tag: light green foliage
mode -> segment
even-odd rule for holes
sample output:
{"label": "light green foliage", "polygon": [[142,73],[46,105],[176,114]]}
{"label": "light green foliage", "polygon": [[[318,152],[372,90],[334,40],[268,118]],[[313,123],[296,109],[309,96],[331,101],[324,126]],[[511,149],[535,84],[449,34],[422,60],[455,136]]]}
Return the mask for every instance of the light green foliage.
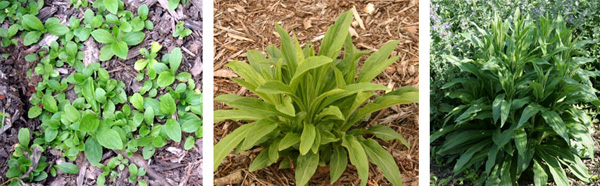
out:
{"label": "light green foliage", "polygon": [[[6,177],[10,179],[11,185],[13,185],[21,181],[25,181],[29,182],[36,181],[40,181],[46,179],[49,175],[44,171],[48,167],[48,163],[46,162],[46,158],[42,155],[44,150],[41,146],[41,141],[37,139],[31,144],[30,138],[31,136],[29,129],[25,128],[21,128],[17,134],[19,143],[15,145],[15,151],[11,155],[9,160],[7,161],[8,169],[5,174]],[[38,166],[27,175],[25,175],[29,169],[35,162]]]}
{"label": "light green foliage", "polygon": [[[215,100],[226,104],[235,110],[215,110],[215,123],[225,120],[244,121],[248,122],[220,140],[215,147],[214,170],[218,167],[223,159],[237,146],[236,152],[246,151],[256,146],[261,146],[265,149],[256,157],[250,166],[250,172],[270,166],[283,157],[282,166],[292,160],[295,167],[296,185],[306,185],[315,172],[319,164],[330,164],[331,182],[336,182],[348,165],[348,159],[358,170],[361,185],[366,185],[369,169],[369,161],[376,164],[393,185],[402,185],[400,171],[391,155],[372,139],[365,139],[364,134],[375,134],[375,137],[385,140],[397,139],[405,142],[402,136],[389,127],[383,125],[367,127],[367,123],[371,113],[391,106],[418,102],[418,89],[411,87],[402,87],[369,101],[378,91],[390,90],[382,85],[371,83],[373,79],[399,57],[389,57],[399,41],[388,42],[378,51],[371,54],[364,63],[360,71],[357,70],[361,56],[372,52],[359,50],[353,45],[348,29],[353,17],[350,11],[343,14],[327,32],[322,42],[320,51],[316,55],[313,46],[309,44],[304,48],[281,27],[276,25],[277,30],[281,38],[281,49],[268,45],[266,56],[257,51],[248,51],[249,64],[237,61],[230,62],[228,66],[242,78],[233,80],[259,97],[242,97],[231,94],[218,96]],[[342,47],[344,55],[338,59]]]}
{"label": "light green foliage", "polygon": [[168,0],[168,10],[172,11],[176,9],[180,4],[185,4],[189,3],[189,0]]}
{"label": "light green foliage", "polygon": [[572,176],[588,184],[590,175],[581,158],[590,158],[594,156],[593,143],[590,133],[592,126],[590,117],[577,107],[576,104],[600,104],[588,79],[595,74],[581,68],[584,64],[594,62],[594,58],[587,58],[582,48],[591,41],[578,41],[572,34],[572,30],[561,16],[554,20],[543,17],[534,21],[517,10],[511,18],[496,18],[489,29],[478,29],[480,37],[467,37],[477,52],[470,58],[461,58],[445,54],[444,58],[457,67],[466,77],[456,78],[442,86],[442,90],[447,90],[446,97],[460,103],[446,115],[444,126],[431,135],[431,142],[440,141],[444,143],[435,150],[435,156],[446,157],[456,160],[453,170],[455,176],[469,169],[473,169],[480,174],[476,183],[491,185],[516,185],[520,179],[532,180],[521,176],[533,176],[534,185],[546,185],[550,177],[556,185],[569,185],[567,174],[564,170],[570,170]]}
{"label": "light green foliage", "polygon": [[187,28],[184,27],[185,22],[178,22],[176,25],[175,32],[173,33],[173,37],[178,37],[176,38],[181,39],[185,37],[190,35],[192,33],[191,29]]}

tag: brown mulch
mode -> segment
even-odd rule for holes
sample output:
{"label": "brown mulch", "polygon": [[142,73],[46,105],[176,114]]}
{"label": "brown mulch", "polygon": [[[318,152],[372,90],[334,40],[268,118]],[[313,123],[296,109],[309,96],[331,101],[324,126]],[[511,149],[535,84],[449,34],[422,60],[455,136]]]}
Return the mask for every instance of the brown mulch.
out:
{"label": "brown mulch", "polygon": [[[326,30],[340,14],[355,7],[362,20],[364,28],[355,20],[352,27],[355,31],[353,42],[360,50],[375,50],[390,40],[401,40],[393,55],[401,56],[401,59],[376,78],[376,82],[395,89],[402,86],[418,86],[418,2],[405,0],[397,1],[372,1],[376,11],[371,15],[362,10],[369,2],[354,1],[348,2],[320,1],[316,2],[302,1],[277,1],[271,0],[247,1],[224,0],[215,2],[214,45],[215,54],[214,63],[215,77],[214,92],[215,96],[226,94],[251,95],[252,94],[229,79],[235,76],[232,70],[224,65],[233,60],[246,61],[246,51],[251,49],[263,52],[270,43],[279,46],[280,42],[274,28],[274,23],[279,23],[288,31],[293,30],[301,44],[311,42],[317,47]],[[373,115],[375,123],[388,125],[400,132],[411,144],[411,149],[404,147],[398,142],[382,143],[392,154],[401,170],[404,185],[418,185],[418,129],[418,104],[396,106]],[[240,185],[295,185],[294,172],[288,169],[284,170],[277,170],[278,163],[270,167],[251,173],[247,169],[260,150],[255,149],[238,155],[230,154],[215,173],[215,183],[225,180],[225,184]],[[240,126],[240,122],[225,121],[215,124],[214,139],[215,143]],[[333,185],[359,185],[359,180],[354,166],[349,166],[340,179]],[[308,185],[329,185],[329,169],[320,166]],[[371,166],[368,185],[390,185],[375,166]],[[214,109],[230,109],[222,103],[215,102]]]}
{"label": "brown mulch", "polygon": [[[183,6],[176,9],[173,15],[163,7],[162,2],[166,6],[166,0],[131,0],[125,1],[125,8],[137,14],[137,7],[142,4],[147,4],[149,8],[148,20],[152,21],[155,26],[153,30],[145,30],[146,37],[140,45],[130,47],[128,56],[126,60],[115,57],[109,61],[101,62],[101,66],[107,70],[112,78],[124,82],[127,95],[131,95],[139,90],[143,83],[135,80],[137,73],[133,68],[134,62],[143,57],[139,54],[139,48],[149,48],[152,42],[159,42],[163,47],[159,53],[159,57],[169,52],[176,47],[181,47],[184,57],[180,68],[180,72],[186,71],[192,74],[198,89],[202,90],[201,82],[202,76],[202,35],[201,0],[192,0]],[[0,112],[6,113],[11,117],[4,120],[7,130],[0,134],[0,184],[7,180],[4,173],[8,170],[7,162],[17,141],[17,133],[20,127],[27,127],[34,131],[41,131],[39,119],[27,119],[27,112],[30,107],[29,100],[38,80],[33,74],[31,79],[25,78],[28,70],[35,68],[37,62],[27,63],[24,58],[26,54],[42,50],[36,44],[28,47],[23,46],[21,39],[19,46],[13,46],[6,48],[0,48],[0,54],[10,53],[10,58],[0,60]],[[187,152],[183,150],[183,143],[171,142],[163,147],[157,149],[152,159],[144,162],[149,164],[149,168],[156,172],[171,185],[202,185],[202,139],[198,139],[195,146]],[[96,185],[96,177],[103,172],[99,168],[90,165],[82,155],[75,163],[80,167],[80,175],[60,173],[55,177],[50,176],[39,184],[46,185]],[[56,17],[62,20],[67,20],[72,16],[81,18],[86,8],[73,9],[67,2],[46,1],[44,8],[38,16],[43,21],[49,17]],[[91,62],[98,62],[99,48],[103,45],[97,42],[90,36],[89,40],[85,42],[82,51],[86,53],[85,61],[91,59]],[[185,21],[185,26],[193,30],[193,34],[180,40],[171,36],[177,22],[173,17],[177,17],[178,21]],[[131,185],[127,179],[129,175],[127,169],[120,171],[122,178],[112,182],[107,178],[106,185]],[[57,150],[47,149],[44,154],[48,159],[48,163],[53,164],[57,161],[64,161]],[[116,156],[115,152],[104,149],[103,162]],[[68,73],[61,74],[64,78],[75,71],[68,64],[60,68]],[[157,183],[154,179],[147,175],[142,178],[152,185]],[[9,24],[0,22],[0,27],[8,28]],[[184,133],[183,140],[188,135]]]}

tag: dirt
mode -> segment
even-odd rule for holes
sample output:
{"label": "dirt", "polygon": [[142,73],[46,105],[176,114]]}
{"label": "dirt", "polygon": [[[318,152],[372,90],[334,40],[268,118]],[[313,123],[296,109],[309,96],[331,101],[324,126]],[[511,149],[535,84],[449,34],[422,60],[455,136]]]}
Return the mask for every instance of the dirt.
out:
{"label": "dirt", "polygon": [[[317,47],[327,28],[334,22],[338,15],[355,7],[363,23],[364,29],[356,20],[352,27],[357,34],[353,34],[353,42],[360,50],[374,50],[391,40],[401,40],[393,55],[402,57],[395,63],[376,78],[375,82],[395,89],[402,86],[418,86],[418,1],[401,1],[371,2],[376,10],[372,15],[362,10],[370,3],[366,1],[339,2],[329,1],[274,1],[270,0],[254,1],[243,1],[226,0],[214,2],[215,35],[214,42],[215,56],[214,60],[215,74],[214,95],[233,94],[252,96],[250,92],[230,80],[235,74],[225,64],[233,60],[246,61],[246,51],[251,49],[265,52],[265,47],[271,44],[279,46],[280,41],[275,32],[274,23],[279,23],[288,31],[294,31],[300,43],[312,42]],[[386,124],[401,133],[411,145],[410,150],[396,141],[390,143],[380,142],[393,156],[401,170],[404,185],[418,185],[418,150],[418,103],[409,105],[395,106],[373,115],[373,123]],[[267,168],[250,173],[248,168],[253,159],[258,155],[259,148],[238,155],[230,154],[215,173],[215,180],[227,180],[224,184],[239,185],[295,185],[294,172],[288,169],[279,171],[276,164]],[[226,121],[215,124],[214,139],[215,143],[244,123]],[[332,185],[358,185],[359,181],[355,167],[350,165],[340,179]],[[320,167],[310,181],[308,185],[329,185],[329,169]],[[391,185],[375,166],[371,166],[368,183],[372,185]],[[214,109],[230,109],[222,103],[215,102]]]}
{"label": "dirt", "polygon": [[[187,71],[191,73],[199,90],[202,90],[201,82],[202,76],[202,22],[201,13],[202,5],[200,0],[193,0],[170,13],[166,8],[166,0],[126,0],[125,9],[136,12],[139,5],[144,4],[148,5],[149,9],[148,19],[152,21],[155,27],[153,30],[145,30],[146,37],[142,43],[129,49],[129,53],[126,60],[115,57],[108,61],[102,62],[101,66],[107,70],[112,78],[124,82],[127,94],[131,95],[143,85],[135,80],[137,73],[133,68],[134,63],[142,57],[139,53],[139,48],[149,48],[152,42],[159,42],[163,47],[159,54],[167,53],[175,47],[182,48],[184,58],[179,71]],[[26,78],[27,71],[34,69],[37,61],[29,63],[24,60],[25,55],[41,50],[37,45],[27,47],[22,45],[22,39],[19,45],[0,49],[1,54],[9,53],[11,57],[0,60],[0,112],[6,113],[9,117],[4,120],[0,135],[0,184],[7,180],[4,173],[9,169],[6,163],[13,151],[13,147],[17,142],[17,132],[20,127],[27,127],[33,131],[41,131],[38,119],[27,119],[27,111],[31,106],[28,101],[37,82],[36,77]],[[149,168],[155,171],[171,185],[202,185],[202,139],[198,139],[195,146],[189,151],[183,151],[183,143],[171,142],[163,147],[157,149],[152,159],[144,162],[149,164]],[[88,163],[81,155],[75,163],[79,166],[81,171],[79,175],[59,173],[56,177],[50,177],[39,183],[45,185],[95,185],[96,176],[100,175],[102,171]],[[45,5],[38,16],[42,21],[50,17],[56,17],[64,21],[72,16],[81,18],[86,8],[73,9],[67,2],[46,1]],[[91,38],[84,43],[85,63],[98,62],[99,48],[102,44],[97,43]],[[193,31],[191,35],[181,39],[171,37],[177,21],[184,21],[186,27]],[[121,172],[122,178],[115,181],[106,180],[107,185],[130,185],[127,179],[129,173],[126,169]],[[49,164],[64,160],[59,153],[51,153],[51,149],[46,149],[46,155]],[[105,149],[102,163],[113,157],[117,153]],[[157,183],[156,179],[147,175],[141,178],[153,186]],[[75,71],[70,67],[64,67],[65,77]],[[8,23],[0,23],[0,27],[8,27]]]}

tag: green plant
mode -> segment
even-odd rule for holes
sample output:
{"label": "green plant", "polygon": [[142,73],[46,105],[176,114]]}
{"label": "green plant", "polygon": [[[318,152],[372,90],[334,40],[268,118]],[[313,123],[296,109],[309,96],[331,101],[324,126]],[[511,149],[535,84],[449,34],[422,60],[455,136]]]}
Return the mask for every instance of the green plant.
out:
{"label": "green plant", "polygon": [[42,0],[0,0],[0,9],[3,11],[0,11],[0,24],[7,20],[11,23],[13,23],[18,20],[24,15],[28,14],[33,15],[38,15],[39,11],[44,5],[44,1]]}
{"label": "green plant", "polygon": [[94,30],[91,34],[94,39],[99,42],[105,44],[101,49],[99,58],[102,62],[110,59],[115,55],[123,59],[127,58],[127,55],[129,50],[128,46],[136,45],[142,42],[145,36],[144,32],[129,32],[125,33],[121,32],[118,27],[113,27],[113,31],[112,33],[107,30],[103,29]]}
{"label": "green plant", "polygon": [[176,9],[179,5],[181,2],[181,4],[185,4],[189,2],[189,0],[168,0],[168,10],[172,11]]}
{"label": "green plant", "polygon": [[77,8],[75,9],[82,7],[88,7],[89,5],[88,1],[86,0],[69,0],[69,4],[73,6],[73,8]]}
{"label": "green plant", "polygon": [[590,118],[576,104],[599,104],[589,79],[594,74],[580,67],[595,59],[583,57],[585,53],[581,49],[591,41],[577,41],[572,34],[572,29],[567,27],[561,16],[552,21],[544,17],[534,21],[522,17],[518,8],[513,17],[503,22],[498,18],[492,23],[490,32],[479,28],[479,33],[482,37],[467,37],[477,50],[472,59],[452,56],[444,57],[468,76],[464,78],[457,78],[444,85],[441,89],[452,89],[445,94],[461,103],[446,115],[446,126],[431,135],[431,143],[446,136],[436,154],[440,156],[449,156],[453,159],[457,158],[453,171],[456,175],[471,167],[481,173],[477,185],[516,185],[526,172],[532,173],[534,185],[545,185],[551,176],[556,185],[569,185],[566,170],[585,183],[589,182],[589,174],[581,159],[593,157],[593,143],[590,132],[592,126]]}
{"label": "green plant", "polygon": [[46,179],[48,175],[44,170],[48,167],[48,163],[46,163],[46,158],[42,154],[44,150],[40,145],[36,138],[32,144],[30,140],[31,135],[29,129],[25,128],[21,128],[18,133],[18,137],[19,143],[15,147],[14,151],[9,160],[7,164],[9,168],[5,175],[9,180],[11,186],[16,185],[21,185],[18,183],[25,181],[31,182],[32,181],[40,181]]}
{"label": "green plant", "polygon": [[66,25],[61,24],[59,19],[54,17],[48,18],[44,24],[35,16],[27,14],[22,17],[21,24],[24,29],[28,31],[23,37],[24,45],[27,46],[38,42],[42,34],[47,33],[47,32],[57,36],[61,36],[66,34],[70,30]]}
{"label": "green plant", "polygon": [[[332,27],[328,29],[317,56],[311,44],[302,49],[297,40],[293,40],[282,27],[275,25],[282,41],[280,50],[271,45],[267,47],[268,58],[257,51],[248,51],[249,64],[237,61],[231,62],[227,65],[243,78],[234,81],[256,94],[258,98],[230,94],[218,96],[215,101],[223,102],[236,109],[215,111],[215,122],[231,119],[237,121],[252,121],[243,125],[220,140],[215,147],[214,169],[216,169],[227,154],[237,147],[236,153],[245,151],[257,145],[265,147],[248,168],[253,171],[267,167],[281,159],[280,168],[290,168],[292,162],[296,168],[295,175],[297,185],[306,185],[316,170],[318,165],[329,165],[331,182],[334,183],[346,169],[349,156],[351,164],[357,167],[361,185],[366,185],[369,171],[369,160],[376,165],[393,185],[402,185],[400,172],[392,156],[374,140],[365,136],[371,134],[386,141],[396,139],[408,146],[403,137],[388,126],[378,125],[365,129],[371,113],[394,105],[418,102],[418,90],[412,87],[405,87],[392,91],[369,102],[370,98],[376,95],[376,91],[390,90],[384,86],[370,82],[387,67],[398,60],[398,56],[389,58],[399,41],[388,42],[366,60],[358,73],[359,59],[370,51],[358,51],[352,43],[348,30],[352,19],[352,11],[341,15]],[[343,58],[337,59],[343,46],[345,48]]]}
{"label": "green plant", "polygon": [[191,29],[187,28],[184,27],[185,22],[178,22],[176,26],[175,32],[173,33],[173,37],[178,37],[178,39],[181,39],[185,37],[190,35],[192,33]]}

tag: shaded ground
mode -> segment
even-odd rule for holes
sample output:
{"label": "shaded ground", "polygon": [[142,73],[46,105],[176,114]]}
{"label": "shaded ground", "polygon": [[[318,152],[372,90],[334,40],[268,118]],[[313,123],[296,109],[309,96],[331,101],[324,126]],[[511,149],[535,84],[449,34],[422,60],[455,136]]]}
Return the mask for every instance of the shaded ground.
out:
{"label": "shaded ground", "polygon": [[[164,47],[159,53],[167,53],[175,47],[182,48],[184,58],[179,71],[187,71],[192,73],[197,86],[202,91],[201,84],[202,70],[201,66],[202,44],[202,35],[201,0],[193,0],[181,7],[177,8],[174,15],[165,10],[167,0],[124,0],[126,9],[136,13],[138,5],[147,4],[150,10],[148,18],[155,26],[154,30],[145,30],[146,38],[140,45],[130,48],[127,59],[123,60],[115,57],[111,61],[102,62],[102,67],[109,71],[111,78],[125,82],[127,94],[131,95],[143,85],[135,80],[137,72],[133,68],[133,63],[142,57],[139,53],[140,48],[149,48],[152,42],[158,42]],[[0,184],[7,180],[4,173],[8,170],[6,163],[13,150],[13,145],[18,142],[17,137],[17,132],[20,127],[27,127],[35,131],[41,131],[39,119],[27,119],[27,111],[31,106],[28,101],[37,82],[37,78],[33,75],[31,79],[26,78],[27,71],[34,68],[37,62],[29,63],[24,60],[25,55],[41,50],[38,45],[24,47],[21,39],[18,47],[0,48],[0,54],[10,53],[10,58],[0,60],[0,112],[7,113],[10,117],[6,118],[0,130]],[[166,146],[157,149],[155,154],[149,162],[149,167],[158,173],[172,185],[202,185],[202,179],[202,139],[198,139],[194,148],[186,152],[182,150],[184,145],[171,142]],[[99,169],[90,165],[81,154],[76,163],[80,168],[80,175],[60,174],[55,178],[50,177],[39,183],[45,185],[96,185],[95,178],[103,172]],[[45,5],[38,17],[43,21],[49,17],[56,17],[64,21],[72,16],[82,18],[86,8],[73,9],[67,2],[46,1]],[[96,43],[90,36],[83,49],[89,62],[98,62],[99,49],[102,44]],[[193,30],[193,34],[181,40],[171,37],[176,23],[175,17],[179,21],[185,21],[185,26]],[[55,164],[56,161],[64,161],[58,152],[46,148],[46,155],[50,164]],[[114,182],[107,180],[107,185],[129,185],[127,178],[129,173],[126,168],[122,173],[122,178]],[[61,74],[64,78],[75,70],[67,65],[60,68]],[[116,152],[104,150],[103,162],[115,156]],[[155,182],[149,176],[144,176],[141,180],[147,180],[151,185]],[[8,28],[8,23],[0,23],[1,27]]]}
{"label": "shaded ground", "polygon": [[[344,2],[322,1],[316,3],[279,1],[240,1],[227,0],[223,1],[215,1],[214,35],[215,51],[214,65],[215,69],[215,83],[214,92],[215,96],[231,93],[241,95],[250,95],[250,92],[235,83],[229,79],[236,76],[231,69],[223,66],[234,59],[246,61],[246,51],[252,49],[264,52],[268,44],[280,45],[279,37],[275,34],[274,23],[278,21],[286,30],[295,32],[300,43],[315,42],[317,48],[326,30],[342,12],[356,8],[364,25],[363,29],[357,21],[353,24],[353,42],[360,50],[374,50],[391,40],[400,40],[400,44],[392,55],[401,55],[401,59],[376,78],[376,82],[395,89],[402,86],[418,86],[418,1],[373,2],[375,12],[371,15],[362,10],[370,2]],[[412,147],[408,149],[396,141],[390,143],[380,142],[394,157],[400,167],[405,185],[418,185],[418,129],[418,104],[396,106],[373,115],[373,123],[386,124],[397,130],[408,140]],[[252,173],[248,172],[248,167],[259,151],[255,149],[238,155],[230,154],[215,173],[215,185],[223,184],[244,185],[294,185],[294,172],[290,170],[278,170],[275,165]],[[243,123],[226,121],[215,124],[214,139],[215,143]],[[333,185],[357,185],[359,181],[355,168],[350,165],[340,179]],[[320,167],[308,185],[329,185],[329,169]],[[369,185],[390,185],[376,167],[370,166]],[[223,103],[215,102],[215,109],[228,109]]]}

